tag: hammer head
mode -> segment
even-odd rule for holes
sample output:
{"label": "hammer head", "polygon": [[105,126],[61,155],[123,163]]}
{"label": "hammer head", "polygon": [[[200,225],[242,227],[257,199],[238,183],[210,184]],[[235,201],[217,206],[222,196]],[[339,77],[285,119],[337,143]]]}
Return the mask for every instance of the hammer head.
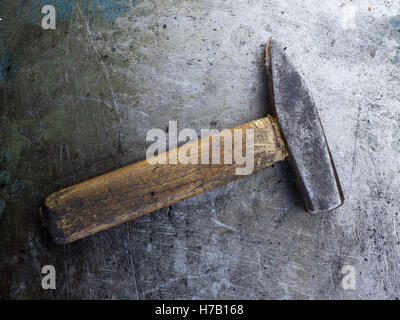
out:
{"label": "hammer head", "polygon": [[271,113],[277,117],[289,151],[289,162],[295,174],[297,182],[303,196],[307,210],[314,213],[328,211],[336,208],[342,204],[344,199],[340,184],[317,110],[314,102],[305,83],[278,42],[271,38],[266,45],[266,63],[268,79],[268,94]]}

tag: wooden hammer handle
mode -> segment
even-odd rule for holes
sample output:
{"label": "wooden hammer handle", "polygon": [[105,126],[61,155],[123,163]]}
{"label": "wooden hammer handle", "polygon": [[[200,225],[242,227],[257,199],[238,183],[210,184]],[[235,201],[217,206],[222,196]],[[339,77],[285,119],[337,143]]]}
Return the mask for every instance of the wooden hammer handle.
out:
{"label": "wooden hammer handle", "polygon": [[[41,210],[42,221],[56,244],[65,244],[71,242],[116,225],[173,204],[181,200],[212,189],[243,176],[236,174],[236,169],[245,166],[233,160],[233,164],[224,164],[225,154],[225,137],[220,143],[220,164],[150,164],[164,157],[169,158],[171,152],[179,152],[183,147],[187,148],[189,144],[149,159],[133,164],[72,186],[52,194],[45,199],[45,203]],[[233,141],[232,154],[240,146],[244,155],[246,151],[245,129],[254,129],[254,151],[254,171],[262,169],[276,162],[284,159],[287,155],[287,150],[276,119],[269,116],[219,133],[220,137],[230,133]],[[192,143],[198,148],[198,163],[201,161],[201,154],[207,147],[211,158],[211,143],[217,135],[214,135]],[[243,139],[237,143],[234,138],[234,129],[242,129]]]}

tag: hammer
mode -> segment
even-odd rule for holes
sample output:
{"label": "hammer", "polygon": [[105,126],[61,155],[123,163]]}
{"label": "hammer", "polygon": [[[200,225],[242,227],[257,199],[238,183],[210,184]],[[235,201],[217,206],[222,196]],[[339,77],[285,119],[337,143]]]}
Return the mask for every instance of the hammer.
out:
{"label": "hammer", "polygon": [[[178,148],[142,161],[124,167],[59,191],[48,196],[40,210],[42,222],[56,244],[66,244],[127,221],[162,208],[240,178],[234,171],[242,165],[238,163],[206,164],[174,163],[162,164],[154,161],[163,157],[167,159],[188,145],[184,145]],[[278,42],[270,37],[266,46],[266,58],[268,101],[271,114],[264,118],[253,121],[231,129],[230,133],[236,130],[246,131],[250,129],[254,134],[254,144],[250,151],[254,157],[254,172],[288,158],[307,211],[314,213],[330,211],[341,205],[344,199],[340,184],[315,104],[303,80]],[[212,135],[192,143],[199,149],[199,156],[212,144],[215,137]],[[234,143],[233,148],[240,148],[241,152],[248,147],[243,138],[239,144]],[[227,154],[222,147],[219,155],[222,160]]]}

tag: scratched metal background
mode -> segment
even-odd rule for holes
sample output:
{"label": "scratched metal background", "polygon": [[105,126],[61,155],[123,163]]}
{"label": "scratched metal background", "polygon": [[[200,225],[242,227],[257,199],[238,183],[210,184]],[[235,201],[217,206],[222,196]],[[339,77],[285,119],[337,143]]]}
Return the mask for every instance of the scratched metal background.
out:
{"label": "scratched metal background", "polygon": [[[228,298],[295,299],[400,298],[399,190],[400,186],[400,3],[396,1],[346,1],[208,0],[191,1],[15,0],[0,3],[0,297],[16,299],[32,298],[169,299]],[[287,163],[280,163],[252,176],[64,247],[52,245],[45,236],[38,220],[37,209],[43,197],[61,188],[144,158],[146,148],[145,135],[150,128],[166,128],[169,120],[177,120],[180,128],[228,128],[262,116],[266,109],[263,57],[264,44],[271,35],[282,42],[313,93],[338,170],[346,197],[345,205],[331,214],[312,215],[303,212]],[[57,8],[57,30],[48,32],[40,27],[41,7],[51,3]],[[57,272],[57,289],[46,291],[41,288],[41,266],[53,264]],[[345,290],[341,285],[341,269],[346,264],[354,265],[356,272],[356,290]]]}

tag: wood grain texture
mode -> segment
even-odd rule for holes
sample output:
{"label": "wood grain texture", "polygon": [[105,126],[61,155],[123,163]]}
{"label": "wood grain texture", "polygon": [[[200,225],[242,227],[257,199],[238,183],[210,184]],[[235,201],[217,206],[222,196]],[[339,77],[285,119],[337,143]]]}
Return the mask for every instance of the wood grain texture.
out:
{"label": "wood grain texture", "polygon": [[[287,155],[287,150],[276,119],[268,116],[191,143],[198,151],[198,164],[159,164],[150,164],[163,157],[169,158],[170,151],[147,160],[141,161],[59,191],[48,196],[45,201],[45,205],[40,211],[45,226],[51,235],[54,242],[58,244],[65,244],[173,204],[181,200],[212,189],[242,177],[236,173],[236,169],[244,166],[233,160],[233,164],[224,164],[224,136],[228,135],[234,137],[234,130],[242,130],[242,139],[237,141],[233,138],[232,155],[239,146],[244,154],[248,152],[254,153],[254,172],[262,169],[276,162],[284,160]],[[220,164],[201,164],[201,154],[205,147],[210,151],[209,162],[211,162],[211,143],[218,135],[221,139],[220,152]],[[254,129],[254,149],[246,150],[246,129]],[[183,147],[189,148],[187,144],[177,149],[178,153]]]}

